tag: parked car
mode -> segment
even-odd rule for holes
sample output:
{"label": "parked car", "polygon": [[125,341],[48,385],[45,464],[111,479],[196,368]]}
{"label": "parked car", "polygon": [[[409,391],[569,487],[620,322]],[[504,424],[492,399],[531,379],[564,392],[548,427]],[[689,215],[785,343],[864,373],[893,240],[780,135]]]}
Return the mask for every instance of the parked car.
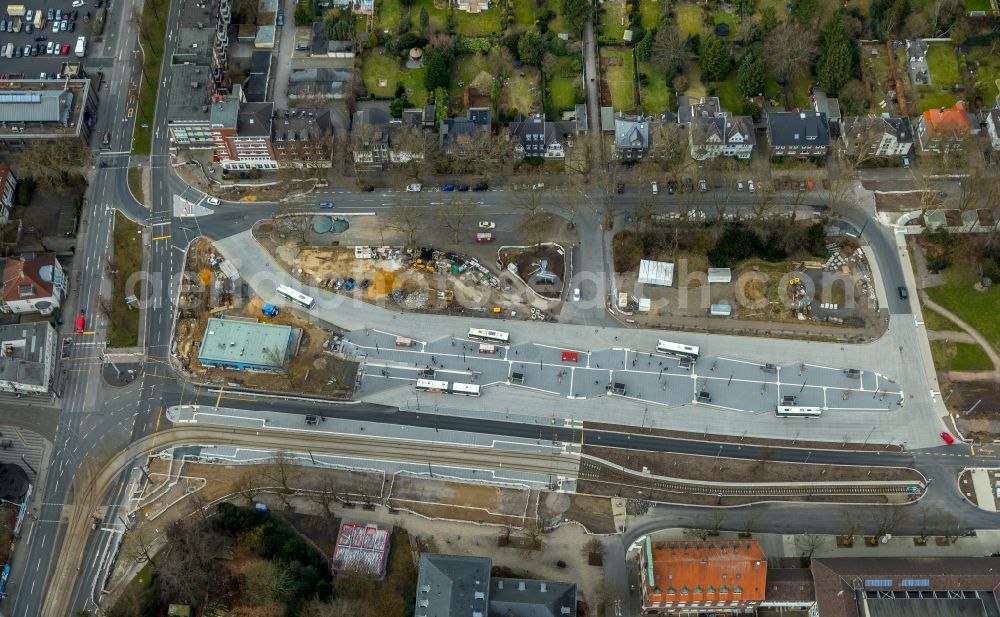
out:
{"label": "parked car", "polygon": [[798,183],[798,188],[799,192],[804,192],[806,189],[806,185],[805,181],[800,180]]}
{"label": "parked car", "polygon": [[58,21],[62,19],[63,14],[61,9],[55,9],[54,14],[54,20]]}
{"label": "parked car", "polygon": [[346,291],[350,291],[354,288],[356,283],[354,278],[347,278],[344,284],[344,288]]}
{"label": "parked car", "polygon": [[15,58],[19,58],[21,57],[23,53],[22,48],[18,47],[14,50],[14,56]]}
{"label": "parked car", "polygon": [[532,186],[533,191],[534,190],[540,190],[545,188],[545,184],[543,183],[537,183]]}
{"label": "parked car", "polygon": [[219,198],[215,197],[208,197],[206,201],[209,205],[217,206],[221,204],[221,200]]}
{"label": "parked car", "polygon": [[373,192],[374,190],[374,186],[370,184],[366,184],[361,187],[362,192]]}
{"label": "parked car", "polygon": [[367,289],[370,285],[371,284],[371,280],[366,278],[361,281],[359,285],[360,289]]}
{"label": "parked car", "polygon": [[84,6],[85,2],[82,0],[73,0],[72,4],[70,5],[74,8],[78,8]]}
{"label": "parked car", "polygon": [[64,32],[68,30],[68,26],[69,24],[68,20],[64,20],[60,22],[59,23],[59,31]]}
{"label": "parked car", "polygon": [[68,43],[63,45],[62,50],[62,55],[69,55],[71,48],[71,47]]}
{"label": "parked car", "polygon": [[909,169],[910,167],[910,163],[908,158],[903,156],[902,160],[902,164],[905,169]]}
{"label": "parked car", "polygon": [[29,44],[28,44],[24,46],[23,51],[23,56],[28,57],[30,57],[32,52],[33,46]]}
{"label": "parked car", "polygon": [[654,182],[651,182],[651,190],[652,194],[657,195],[658,193],[658,185],[656,181],[652,181]]}
{"label": "parked car", "polygon": [[702,192],[707,192],[708,190],[707,184],[705,180],[701,180],[700,179],[698,184],[701,191]]}
{"label": "parked car", "polygon": [[34,40],[37,42],[47,41],[47,36],[43,35],[38,35],[40,36],[36,36]]}
{"label": "parked car", "polygon": [[572,298],[574,302],[579,302],[581,298],[580,288],[574,288]]}
{"label": "parked car", "polygon": [[488,183],[484,181],[479,181],[473,188],[474,191],[484,191],[488,189]]}
{"label": "parked car", "polygon": [[283,14],[278,14],[276,21],[277,26],[283,26],[284,24],[284,18]]}
{"label": "parked car", "polygon": [[49,41],[46,46],[46,54],[51,54],[53,53],[54,43],[53,41]]}
{"label": "parked car", "polygon": [[59,30],[59,26],[60,22],[58,21],[52,21],[52,33],[57,34],[58,34]]}
{"label": "parked car", "polygon": [[951,445],[954,443],[954,439],[952,435],[945,431],[940,432],[940,436],[944,441],[947,445]]}
{"label": "parked car", "polygon": [[457,190],[460,192],[465,192],[469,191],[470,186],[465,184],[461,184],[457,186]]}
{"label": "parked car", "polygon": [[324,209],[329,209],[333,208],[333,203],[331,202],[320,202],[319,204],[319,208]]}
{"label": "parked car", "polygon": [[744,185],[743,181],[738,181],[737,184],[737,188],[738,192],[742,192],[744,189]]}
{"label": "parked car", "polygon": [[68,32],[75,32],[75,22],[70,21],[68,25]]}
{"label": "parked car", "polygon": [[441,190],[445,192],[450,192],[455,190],[455,185],[451,183],[447,183],[443,185],[442,184]]}
{"label": "parked car", "polygon": [[677,187],[676,182],[672,181],[668,181],[667,184],[667,191],[669,195],[673,195],[675,192]]}
{"label": "parked car", "polygon": [[478,224],[480,229],[495,229],[495,223],[491,221],[485,220],[480,220]]}
{"label": "parked car", "polygon": [[748,189],[750,193],[754,193],[755,191],[755,186],[753,180],[748,180]]}
{"label": "parked car", "polygon": [[423,186],[419,183],[413,183],[406,186],[406,192],[420,192],[422,187]]}
{"label": "parked car", "polygon": [[333,289],[338,290],[342,288],[346,281],[342,278],[338,278],[334,284]]}
{"label": "parked car", "polygon": [[46,14],[46,19],[47,21],[51,21],[55,19],[55,13],[53,9],[48,9],[48,10]]}
{"label": "parked car", "polygon": [[622,182],[618,182],[616,185],[616,193],[619,194],[623,194],[625,190],[625,184]]}

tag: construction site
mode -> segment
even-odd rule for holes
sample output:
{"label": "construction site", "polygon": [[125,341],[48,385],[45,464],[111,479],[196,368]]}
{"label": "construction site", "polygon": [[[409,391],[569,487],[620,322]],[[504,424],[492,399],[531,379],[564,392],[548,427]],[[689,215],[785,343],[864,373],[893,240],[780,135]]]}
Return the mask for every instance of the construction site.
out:
{"label": "construction site", "polygon": [[254,228],[255,239],[277,260],[279,266],[305,284],[373,303],[386,308],[404,311],[443,312],[450,314],[502,316],[515,319],[545,319],[553,303],[532,290],[517,273],[502,268],[503,263],[490,264],[480,257],[428,246],[416,247],[359,244],[361,232],[349,232],[346,220],[320,216],[311,217],[286,217],[262,222]]}
{"label": "construction site", "polygon": [[[358,364],[333,355],[329,343],[336,333],[313,322],[297,317],[293,311],[264,310],[265,305],[239,277],[239,273],[215,251],[210,240],[199,239],[193,242],[187,256],[186,271],[196,273],[196,280],[188,280],[180,289],[175,335],[175,357],[182,369],[199,379],[270,391],[293,391],[345,398],[353,391]],[[295,350],[280,371],[263,372],[203,366],[199,359],[199,353],[210,318],[236,319],[291,327],[300,333]]]}

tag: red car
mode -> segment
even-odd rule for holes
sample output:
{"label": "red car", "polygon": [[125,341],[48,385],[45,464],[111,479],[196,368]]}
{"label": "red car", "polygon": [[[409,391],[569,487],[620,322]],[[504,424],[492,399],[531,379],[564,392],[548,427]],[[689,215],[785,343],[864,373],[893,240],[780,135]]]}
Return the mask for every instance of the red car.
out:
{"label": "red car", "polygon": [[71,47],[69,44],[64,44],[62,48],[62,55],[69,55]]}
{"label": "red car", "polygon": [[75,328],[74,333],[79,334],[83,333],[85,329],[85,317],[84,312],[85,311],[81,310],[75,321]]}
{"label": "red car", "polygon": [[952,435],[945,431],[940,433],[940,437],[944,440],[947,445],[951,445],[954,443],[954,439]]}
{"label": "red car", "polygon": [[564,362],[569,362],[578,363],[579,359],[579,355],[577,352],[567,351],[563,351],[561,354],[561,360]]}

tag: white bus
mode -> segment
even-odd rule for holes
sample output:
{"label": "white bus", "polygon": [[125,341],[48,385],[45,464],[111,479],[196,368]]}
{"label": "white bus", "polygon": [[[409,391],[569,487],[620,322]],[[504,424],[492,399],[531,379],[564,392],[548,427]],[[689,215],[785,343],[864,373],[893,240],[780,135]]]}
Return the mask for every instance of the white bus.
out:
{"label": "white bus", "polygon": [[459,395],[478,397],[480,396],[480,386],[475,384],[469,384],[465,383],[453,382],[449,390],[449,393]]}
{"label": "white bus", "polygon": [[656,352],[681,358],[689,358],[693,360],[697,360],[699,356],[699,347],[674,343],[664,340],[658,340],[656,347]]}
{"label": "white bus", "polygon": [[791,406],[780,405],[776,407],[775,415],[780,418],[789,417],[815,418],[820,416],[822,412],[821,408],[817,407]]}
{"label": "white bus", "polygon": [[280,295],[290,300],[299,304],[308,309],[312,307],[315,299],[289,287],[280,284],[276,289],[276,292]]}
{"label": "white bus", "polygon": [[422,391],[434,393],[444,393],[448,392],[448,382],[428,379],[418,379],[416,382],[416,388],[418,391]]}
{"label": "white bus", "polygon": [[508,344],[510,336],[507,332],[496,331],[487,329],[470,328],[468,334],[468,338],[476,340],[504,344]]}

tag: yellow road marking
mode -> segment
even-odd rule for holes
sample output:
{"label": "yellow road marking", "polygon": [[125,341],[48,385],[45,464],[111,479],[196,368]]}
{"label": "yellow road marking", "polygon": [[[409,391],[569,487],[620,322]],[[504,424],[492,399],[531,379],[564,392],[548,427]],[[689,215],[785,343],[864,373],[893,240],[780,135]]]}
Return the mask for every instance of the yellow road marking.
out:
{"label": "yellow road marking", "polygon": [[221,400],[223,394],[224,388],[220,387],[218,394],[218,395],[215,406],[217,409],[220,405]]}
{"label": "yellow road marking", "polygon": [[172,237],[172,235],[163,235],[161,236],[153,237],[152,240],[155,241],[161,240],[168,239]]}

